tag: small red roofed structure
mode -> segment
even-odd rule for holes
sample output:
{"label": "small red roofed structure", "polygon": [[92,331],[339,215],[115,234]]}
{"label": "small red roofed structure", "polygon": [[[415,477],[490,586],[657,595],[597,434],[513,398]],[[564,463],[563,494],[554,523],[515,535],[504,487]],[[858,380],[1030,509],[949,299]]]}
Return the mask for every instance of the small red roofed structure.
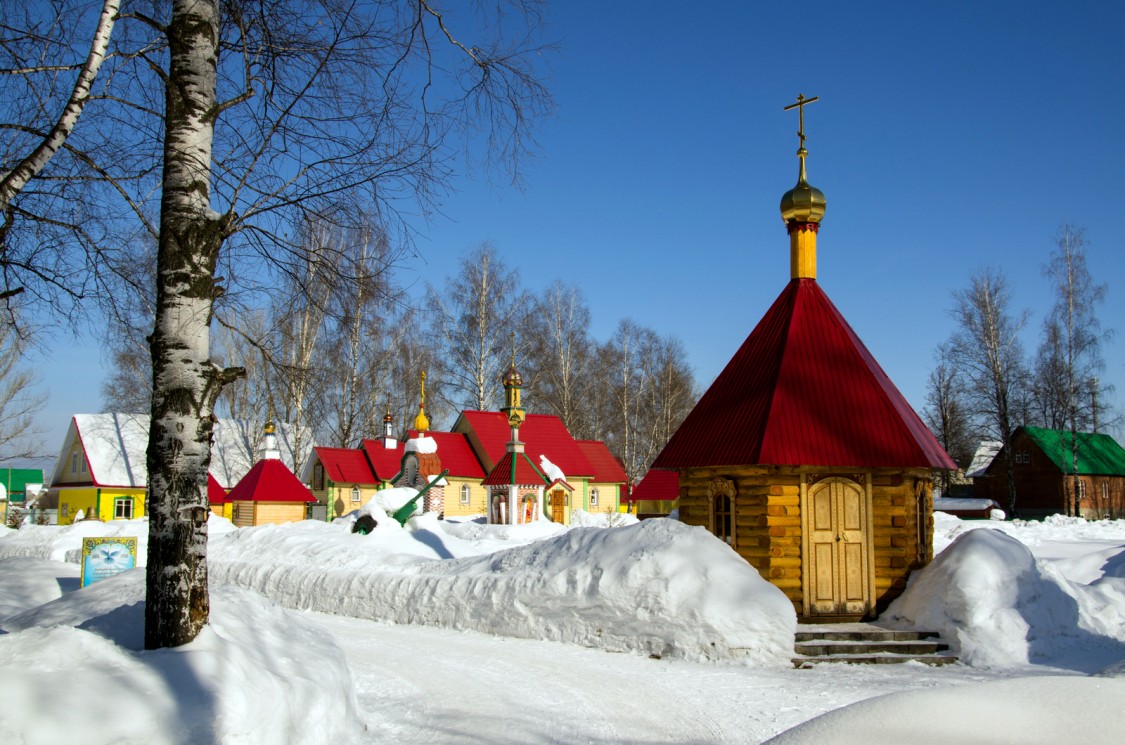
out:
{"label": "small red roofed structure", "polygon": [[277,447],[273,421],[266,423],[262,457],[227,495],[233,506],[232,520],[237,527],[247,527],[265,524],[281,524],[300,521],[306,518],[308,505],[317,501],[309,490],[280,459]]}
{"label": "small red roofed structure", "polygon": [[656,469],[651,469],[630,492],[627,498],[630,510],[639,518],[663,517],[669,515],[676,507],[676,501],[679,495],[679,476],[677,471]]}
{"label": "small red roofed structure", "polygon": [[816,281],[816,241],[826,204],[823,193],[807,183],[802,113],[798,184],[781,198],[781,212],[790,238],[791,280],[653,462],[653,474],[675,470],[679,485],[678,515],[683,522],[704,526],[728,544],[791,599],[800,618],[811,621],[847,621],[873,617],[904,589],[911,570],[932,560],[932,470],[956,467]]}
{"label": "small red roofed structure", "polygon": [[212,474],[208,473],[207,491],[209,507],[214,514],[230,519],[231,517],[232,503],[226,491],[217,481]]}

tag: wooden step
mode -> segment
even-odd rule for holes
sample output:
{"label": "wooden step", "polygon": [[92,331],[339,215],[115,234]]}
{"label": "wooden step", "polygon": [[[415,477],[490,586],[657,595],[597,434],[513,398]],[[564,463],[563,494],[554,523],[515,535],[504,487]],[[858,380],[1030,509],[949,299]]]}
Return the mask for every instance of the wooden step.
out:
{"label": "wooden step", "polygon": [[941,640],[936,632],[921,630],[900,630],[886,629],[866,624],[851,623],[838,625],[801,625],[796,633],[793,663],[797,668],[808,667],[815,663],[828,662],[855,664],[889,664],[913,661],[936,666],[958,661],[948,644]]}

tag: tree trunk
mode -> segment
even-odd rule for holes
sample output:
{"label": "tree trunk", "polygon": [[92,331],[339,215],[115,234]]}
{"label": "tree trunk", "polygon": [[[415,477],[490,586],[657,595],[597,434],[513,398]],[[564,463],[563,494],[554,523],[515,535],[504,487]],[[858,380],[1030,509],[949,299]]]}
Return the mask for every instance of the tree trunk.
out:
{"label": "tree trunk", "polygon": [[192,641],[208,621],[209,607],[206,558],[208,505],[206,491],[213,423],[213,406],[221,388],[242,370],[219,370],[209,359],[209,330],[216,288],[213,271],[223,238],[222,221],[210,208],[210,166],[215,107],[218,36],[217,0],[175,0],[167,33],[170,49],[169,71],[166,83],[165,137],[158,259],[156,320],[150,343],[153,365],[153,396],[147,460],[149,480],[149,536],[145,630],[145,649],[179,646]]}

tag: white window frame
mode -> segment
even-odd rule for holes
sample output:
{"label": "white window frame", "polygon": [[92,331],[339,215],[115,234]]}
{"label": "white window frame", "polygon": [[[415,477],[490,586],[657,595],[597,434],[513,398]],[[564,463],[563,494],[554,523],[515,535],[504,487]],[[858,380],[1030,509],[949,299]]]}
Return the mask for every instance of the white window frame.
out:
{"label": "white window frame", "polygon": [[599,506],[599,493],[597,487],[590,488],[589,497],[589,503],[591,508]]}
{"label": "white window frame", "polygon": [[459,495],[459,500],[461,505],[466,505],[470,504],[471,498],[471,487],[467,484],[462,484]]}
{"label": "white window frame", "polygon": [[[134,510],[133,508],[134,500],[130,498],[115,498],[114,503],[114,519],[133,519]],[[122,508],[127,506],[127,510]],[[126,512],[128,514],[121,514]]]}
{"label": "white window frame", "polygon": [[353,486],[350,493],[350,498],[352,502],[359,502],[361,499],[361,495],[358,486]]}

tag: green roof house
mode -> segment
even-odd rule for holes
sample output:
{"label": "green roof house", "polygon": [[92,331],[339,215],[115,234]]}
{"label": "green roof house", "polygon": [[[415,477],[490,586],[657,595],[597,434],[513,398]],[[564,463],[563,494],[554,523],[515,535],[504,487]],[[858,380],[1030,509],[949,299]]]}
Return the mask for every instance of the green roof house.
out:
{"label": "green roof house", "polygon": [[[1013,434],[1006,448],[1012,450],[1017,511],[1021,517],[1041,517],[1051,514],[1066,514],[1065,482],[1076,472],[1079,514],[1090,519],[1125,517],[1125,450],[1109,435],[1097,433],[1077,433],[1076,446],[1072,450],[1070,432],[1032,427],[1020,427]],[[1004,462],[1005,452],[1003,448],[982,474],[974,478],[974,495],[992,499],[1003,505],[1007,505],[1007,477]],[[1077,449],[1077,470],[1074,465],[1073,451]]]}

